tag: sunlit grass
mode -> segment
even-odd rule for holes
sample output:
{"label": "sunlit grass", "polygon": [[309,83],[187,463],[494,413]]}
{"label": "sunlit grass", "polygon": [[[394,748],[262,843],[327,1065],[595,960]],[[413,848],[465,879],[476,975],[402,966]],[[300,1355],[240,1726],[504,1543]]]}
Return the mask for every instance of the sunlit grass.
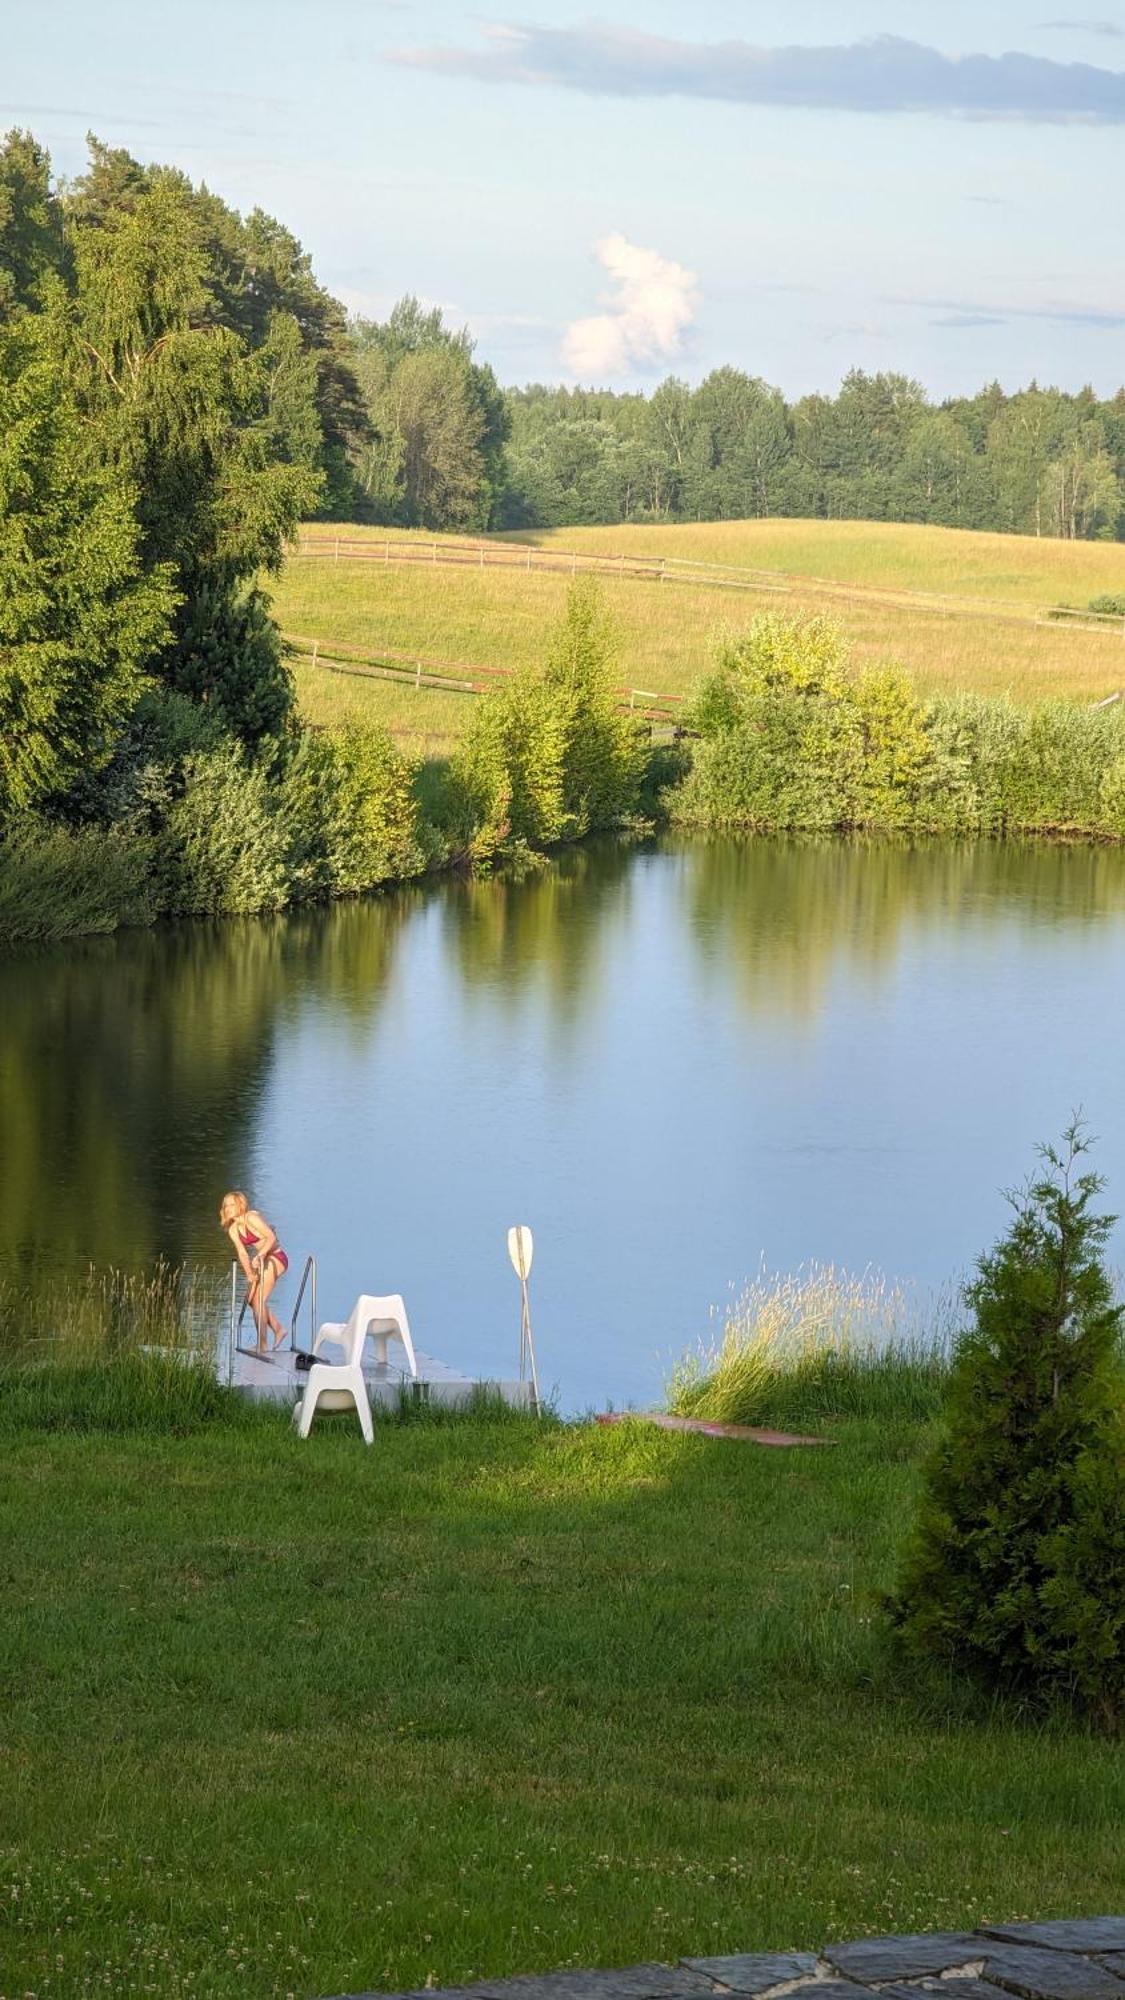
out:
{"label": "sunlit grass", "polygon": [[[663,583],[606,574],[605,597],[618,629],[621,684],[664,693],[685,693],[707,666],[718,633],[743,627],[763,608],[827,611],[842,622],[858,665],[890,661],[903,665],[923,691],[970,689],[1028,700],[1054,695],[1096,700],[1125,686],[1125,643],[1117,630],[1088,631],[1033,621],[1025,614],[1061,601],[1080,603],[1123,584],[1125,552],[1113,544],[1070,543],[881,524],[771,521],[693,525],[559,530],[530,537],[538,547],[647,554],[787,570],[792,582],[785,596],[726,590],[700,583]],[[293,560],[276,583],[276,610],[284,630],[325,643],[391,647],[466,665],[513,667],[543,659],[550,630],[564,609],[569,576],[508,569]],[[344,712],[383,719],[397,732],[436,752],[464,727],[471,699],[365,681],[320,667],[299,672],[302,703],[313,721],[329,721]],[[950,594],[950,606],[851,599],[818,591],[816,576],[846,585]],[[1004,599],[1012,611],[966,615],[980,598]],[[383,531],[348,528],[345,535],[382,547]]]}
{"label": "sunlit grass", "polygon": [[815,1945],[826,1938],[1112,1908],[1120,1884],[1120,1761],[1117,1747],[1062,1727],[1030,1730],[1002,1711],[976,1712],[952,1688],[921,1695],[887,1668],[874,1601],[890,1581],[929,1429],[911,1421],[837,1420],[830,1450],[779,1453],[648,1429],[484,1421],[406,1427],[377,1418],[373,1450],[342,1420],[297,1443],[284,1412],[187,1436],[67,1434],[6,1427],[1,1386],[4,1732],[0,1771],[0,1991],[75,1996],[117,1989],[227,2000],[412,1988],[559,1965],[614,1965],[691,1953]]}
{"label": "sunlit grass", "polygon": [[668,1390],[670,1409],[681,1414],[740,1424],[786,1423],[813,1424],[841,1414],[917,1419],[937,1412],[947,1373],[949,1350],[948,1312],[932,1307],[923,1319],[916,1297],[878,1272],[856,1273],[812,1263],[787,1276],[762,1273],[733,1300],[724,1315],[720,1334],[678,1360]]}

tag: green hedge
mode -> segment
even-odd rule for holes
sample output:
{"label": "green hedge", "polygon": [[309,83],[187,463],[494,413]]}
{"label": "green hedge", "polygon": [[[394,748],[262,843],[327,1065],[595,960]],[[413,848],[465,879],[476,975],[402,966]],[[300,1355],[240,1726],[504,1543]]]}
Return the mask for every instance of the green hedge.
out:
{"label": "green hedge", "polygon": [[850,675],[844,637],[830,621],[765,615],[742,636],[723,642],[715,669],[699,688],[687,719],[698,735],[691,772],[668,800],[672,815],[683,823],[774,830],[853,830],[968,833],[1062,832],[1125,837],[1125,706],[1089,707],[1058,699],[1023,708],[1010,700],[961,695],[923,699],[901,673],[887,667]]}

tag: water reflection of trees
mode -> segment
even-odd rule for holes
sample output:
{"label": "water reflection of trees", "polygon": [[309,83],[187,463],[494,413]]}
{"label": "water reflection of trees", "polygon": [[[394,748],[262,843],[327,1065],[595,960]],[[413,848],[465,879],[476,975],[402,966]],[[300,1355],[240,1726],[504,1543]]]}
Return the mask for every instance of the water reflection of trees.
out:
{"label": "water reflection of trees", "polygon": [[942,925],[1084,926],[1125,909],[1125,855],[1118,847],[1012,842],[914,845],[883,840],[713,838],[688,841],[683,851],[686,865],[680,873],[687,913],[703,965],[713,978],[727,980],[736,969],[743,1001],[751,1010],[811,1019],[820,1011],[837,966],[878,976],[897,959],[909,934]]}
{"label": "water reflection of trees", "polygon": [[201,1201],[244,1174],[260,1127],[260,1105],[273,1077],[279,1030],[316,1008],[366,1039],[381,1007],[402,938],[419,914],[438,928],[440,963],[403,958],[410,978],[437,978],[447,1019],[476,1004],[501,1012],[531,1000],[554,1030],[566,1038],[598,1013],[610,949],[626,952],[645,881],[647,949],[664,965],[661,925],[668,927],[667,976],[677,978],[674,931],[688,925],[705,978],[720,992],[735,982],[745,1011],[811,1018],[824,1004],[837,966],[883,978],[914,933],[938,926],[1086,927],[1125,909],[1125,854],[1115,848],[715,839],[676,843],[664,868],[626,844],[602,843],[574,852],[527,881],[455,882],[285,919],[186,925],[85,943],[0,962],[0,1267],[8,1272],[44,1260],[70,1271],[87,1263],[137,1265],[162,1255],[176,1263],[199,1243]]}
{"label": "water reflection of trees", "polygon": [[49,1263],[69,1271],[87,1264],[143,1264],[160,1255],[178,1264],[197,1237],[201,1187],[216,1191],[241,1177],[252,1145],[258,1107],[271,1075],[277,1024],[309,996],[366,1025],[386,984],[394,943],[405,913],[401,901],[386,899],[291,919],[182,925],[94,940],[0,964],[0,1263],[10,1273]]}
{"label": "water reflection of trees", "polygon": [[635,847],[631,843],[611,839],[562,853],[551,866],[524,879],[463,880],[449,885],[442,894],[443,929],[463,978],[466,998],[488,995],[490,1004],[513,1005],[531,990],[547,999],[555,1026],[572,1026],[580,1017],[598,981],[606,944],[625,919]]}

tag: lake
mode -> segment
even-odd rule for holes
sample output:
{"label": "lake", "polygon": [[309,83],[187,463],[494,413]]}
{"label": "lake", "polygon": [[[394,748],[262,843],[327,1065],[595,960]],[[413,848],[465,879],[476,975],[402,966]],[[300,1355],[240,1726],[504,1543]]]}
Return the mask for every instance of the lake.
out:
{"label": "lake", "polygon": [[528,1221],[537,1236],[531,1299],[541,1373],[567,1411],[653,1399],[676,1353],[710,1331],[710,1311],[765,1263],[784,1271],[816,1258],[936,1287],[963,1272],[1006,1222],[1002,1189],[1025,1178],[1037,1139],[1057,1136],[1074,1106],[1089,1112],[1111,1207],[1125,1207],[1125,851],[1111,848],[671,839],[640,847],[606,842],[573,852],[527,882],[450,881],[289,918],[166,927],[11,957],[0,964],[0,1274],[14,1277],[165,1259],[227,1267],[215,1209],[226,1186],[244,1186],[277,1227],[295,1268],[280,1294],[283,1317],[306,1250],[317,1253],[322,1314],[342,1317],[359,1290],[404,1292],[419,1345],[470,1372],[515,1373],[520,1305],[504,1242],[509,1223]]}

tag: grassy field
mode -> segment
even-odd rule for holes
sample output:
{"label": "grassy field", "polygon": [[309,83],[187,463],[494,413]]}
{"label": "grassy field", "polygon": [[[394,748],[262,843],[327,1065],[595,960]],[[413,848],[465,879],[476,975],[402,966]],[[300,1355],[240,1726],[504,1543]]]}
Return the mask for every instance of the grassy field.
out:
{"label": "grassy field", "polygon": [[835,1936],[1117,1908],[1120,1898],[1120,1749],[1079,1733],[1028,1728],[953,1701],[924,1705],[887,1675],[872,1617],[916,1479],[925,1425],[841,1419],[831,1448],[784,1453],[631,1427],[537,1427],[527,1419],[381,1425],[369,1454],[346,1422],[297,1447],[282,1419],[257,1411],[182,1436],[78,1434],[25,1427],[10,1399],[0,1406],[6,1616],[0,1629],[5,1710],[0,1765],[0,1994],[195,1993],[246,2000],[458,1981],[524,1969],[815,1943]]}
{"label": "grassy field", "polygon": [[[1094,700],[1125,686],[1125,644],[1119,630],[1091,631],[1032,621],[1036,610],[1125,588],[1125,550],[1111,544],[1071,543],[882,524],[773,521],[651,527],[568,529],[526,538],[542,549],[667,556],[695,563],[734,564],[786,572],[783,594],[734,591],[700,581],[660,583],[626,575],[604,577],[606,597],[619,631],[621,683],[662,692],[683,692],[705,668],[717,633],[742,626],[761,609],[827,612],[843,623],[858,662],[896,661],[925,689],[964,688],[1031,699],[1056,693]],[[510,667],[541,658],[547,634],[563,610],[568,575],[505,569],[293,560],[276,586],[276,609],[284,631],[324,642],[391,647],[473,665]],[[426,752],[444,748],[463,724],[470,699],[371,682],[320,667],[301,674],[301,698],[312,720],[329,721],[344,713],[376,714]],[[382,546],[385,531],[347,528],[347,538]],[[911,592],[941,593],[942,604],[912,600]],[[847,592],[895,592],[892,601]]]}

